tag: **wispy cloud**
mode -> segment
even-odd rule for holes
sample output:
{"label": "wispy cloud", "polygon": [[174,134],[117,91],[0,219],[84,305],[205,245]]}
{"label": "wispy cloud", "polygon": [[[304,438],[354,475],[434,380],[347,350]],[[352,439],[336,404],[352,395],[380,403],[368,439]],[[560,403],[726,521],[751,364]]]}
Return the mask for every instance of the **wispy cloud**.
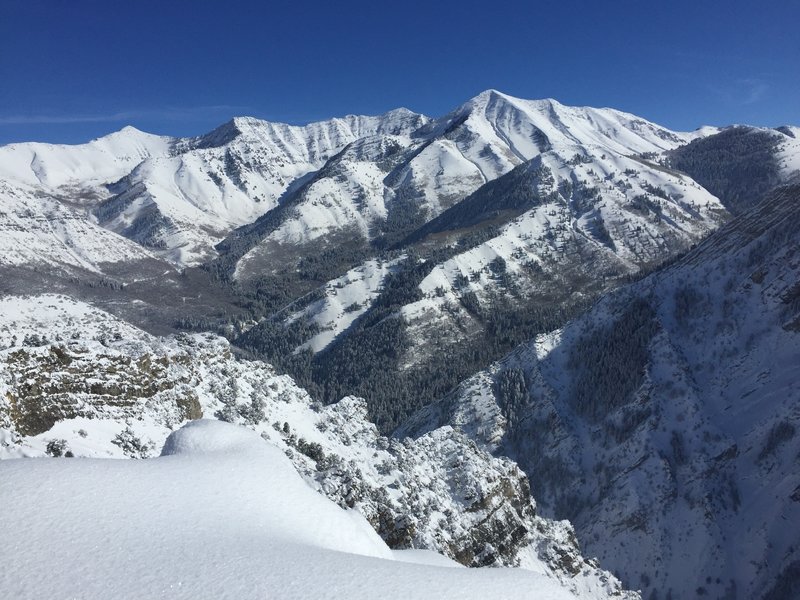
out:
{"label": "wispy cloud", "polygon": [[745,91],[742,102],[744,104],[753,104],[762,99],[767,92],[769,88],[768,84],[762,80],[758,79],[743,79],[738,82],[744,87]]}
{"label": "wispy cloud", "polygon": [[729,104],[746,105],[756,104],[766,96],[770,88],[769,84],[764,79],[756,78],[741,78],[724,83],[723,85],[708,84],[707,88],[713,93]]}
{"label": "wispy cloud", "polygon": [[223,114],[244,114],[252,111],[249,107],[232,105],[208,105],[192,107],[170,107],[161,109],[129,110],[110,113],[44,114],[30,114],[0,115],[0,125],[69,124],[115,122],[127,122],[143,119],[149,119],[171,121],[191,120],[206,117],[211,117]]}
{"label": "wispy cloud", "polygon": [[141,116],[140,113],[124,112],[111,114],[81,115],[49,115],[45,114],[31,115],[20,115],[0,116],[0,125],[48,124],[92,123],[97,122],[105,122],[124,121]]}

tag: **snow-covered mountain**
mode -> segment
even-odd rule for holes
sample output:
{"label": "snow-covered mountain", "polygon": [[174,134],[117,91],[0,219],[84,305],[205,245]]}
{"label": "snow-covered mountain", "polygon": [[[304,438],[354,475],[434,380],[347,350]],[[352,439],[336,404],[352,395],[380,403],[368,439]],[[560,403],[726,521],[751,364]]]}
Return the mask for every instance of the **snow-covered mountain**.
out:
{"label": "snow-covered mountain", "polygon": [[[609,182],[628,168],[651,171],[649,184],[675,183],[663,170],[654,170],[626,157],[660,153],[688,142],[702,133],[675,133],[627,113],[612,110],[565,106],[554,100],[527,101],[488,89],[447,115],[403,136],[380,136],[362,139],[332,160],[286,202],[279,215],[272,215],[236,234],[228,245],[236,249],[236,277],[248,279],[271,267],[270,257],[288,253],[284,247],[329,242],[333,244],[348,235],[369,243],[381,238],[396,241],[403,233],[408,234],[481,187],[523,164],[540,157],[533,169],[544,166],[556,172],[555,187],[565,181],[593,188],[601,181]],[[705,205],[708,197],[690,192],[682,194],[688,204],[696,199]],[[586,180],[583,172],[568,175],[578,163],[591,175]],[[631,198],[642,190],[635,188],[630,194]]]}
{"label": "snow-covered mountain", "polygon": [[50,190],[61,189],[66,193],[73,192],[72,201],[81,200],[80,193],[122,178],[147,158],[168,155],[174,143],[172,138],[148,134],[129,126],[119,131],[81,145],[61,145],[41,143],[17,143],[0,147],[0,177],[33,186],[41,185]]}
{"label": "snow-covered mountain", "polygon": [[740,125],[724,128],[714,134],[702,137],[668,152],[666,158],[667,164],[686,173],[720,199],[731,213],[738,214],[757,204],[762,197],[776,186],[800,182],[800,144],[798,128],[786,126],[773,129]]}
{"label": "snow-covered mountain", "polygon": [[7,267],[21,267],[39,268],[46,272],[65,272],[83,270],[93,273],[101,273],[111,265],[125,264],[145,271],[142,263],[158,263],[158,258],[145,248],[102,227],[87,217],[83,208],[64,202],[61,198],[24,183],[18,183],[0,179],[0,265]]}
{"label": "snow-covered mountain", "polygon": [[187,140],[149,135],[130,127],[83,145],[71,146],[34,143],[13,144],[0,148],[0,180],[31,186],[30,203],[40,194],[56,197],[65,203],[85,209],[87,219],[131,239],[180,266],[191,265],[214,256],[213,246],[235,227],[246,225],[276,206],[281,197],[348,144],[364,136],[379,134],[403,134],[424,124],[428,119],[401,108],[378,117],[352,116],[301,126],[293,126],[244,117],[236,118],[204,136]]}
{"label": "snow-covered mountain", "polygon": [[[680,177],[647,160],[718,132],[706,127],[691,133],[674,132],[627,113],[609,109],[565,106],[554,100],[523,100],[489,89],[442,117],[434,120],[401,108],[377,117],[349,116],[297,127],[245,117],[236,118],[205,135],[188,139],[151,135],[130,127],[80,146],[33,143],[13,144],[0,148],[0,179],[25,195],[25,204],[35,206],[37,196],[54,197],[95,223],[135,241],[178,266],[196,265],[216,257],[215,245],[223,239],[224,270],[245,281],[297,265],[310,251],[349,245],[357,247],[356,255],[375,254],[374,250],[395,244],[480,188],[519,167],[552,175],[551,194],[557,189],[584,213],[580,231],[602,237],[620,219],[608,202],[594,211],[597,194],[622,205],[647,194],[659,204],[662,192],[681,187]],[[708,206],[709,195],[694,189],[681,189],[682,217],[696,221],[695,228],[709,227],[708,215],[687,213],[688,206]],[[781,150],[780,161],[786,171],[796,170],[797,144],[790,127],[775,133],[789,141]],[[336,277],[358,264],[358,256],[336,265]],[[515,215],[501,206],[502,223]],[[637,256],[654,252],[646,247],[632,249]],[[451,218],[445,216],[434,229],[439,233]],[[630,181],[632,172],[641,173],[641,181]],[[604,189],[617,186],[616,195]]]}
{"label": "snow-covered mountain", "polygon": [[616,571],[628,585],[642,586],[646,597],[787,598],[796,596],[798,552],[794,523],[800,521],[798,456],[800,452],[800,389],[796,375],[800,359],[800,259],[800,187],[780,188],[759,205],[734,220],[672,266],[609,295],[563,329],[536,338],[490,368],[467,380],[451,397],[422,411],[398,434],[418,433],[447,424],[465,433],[489,451],[514,458],[531,477],[533,490],[548,515],[572,519],[588,550]]}
{"label": "snow-covered mountain", "polygon": [[[691,247],[729,217],[719,200],[686,175],[664,166],[665,153],[715,130],[679,134],[617,110],[564,106],[552,100],[526,101],[489,90],[402,140],[380,136],[358,140],[325,166],[284,205],[237,232],[220,246],[224,263],[243,284],[253,281],[266,318],[237,341],[291,371],[319,396],[331,401],[348,392],[373,398],[389,396],[387,409],[372,407],[381,427],[396,426],[405,414],[531,336],[560,324],[559,320],[599,294]],[[355,175],[357,165],[376,168],[368,190]],[[414,380],[395,387],[382,373],[386,370]],[[399,236],[390,253],[378,253],[389,233]],[[346,284],[349,288],[347,306],[332,300]],[[391,216],[398,197],[409,204],[396,219]],[[447,172],[460,182],[459,187],[441,184]],[[326,352],[308,359],[303,351]],[[326,200],[314,192],[325,188]]]}
{"label": "snow-covered mountain", "polygon": [[[94,275],[116,288],[126,286],[127,304],[102,295],[103,305],[128,316],[134,300],[148,327],[217,322],[218,331],[246,334],[236,340],[292,372],[319,397],[333,400],[354,391],[372,398],[379,395],[372,381],[357,389],[352,374],[338,373],[337,356],[358,352],[365,341],[393,373],[411,369],[437,370],[432,360],[458,347],[462,355],[478,337],[493,331],[490,355],[463,361],[462,370],[439,382],[443,390],[545,326],[528,322],[510,336],[502,323],[519,320],[515,312],[534,302],[538,310],[560,314],[689,247],[719,224],[726,214],[718,200],[688,178],[657,163],[660,154],[714,132],[675,133],[619,110],[564,106],[553,100],[527,101],[489,89],[435,121],[400,108],[379,117],[348,117],[297,127],[240,117],[199,138],[177,139],[148,135],[130,128],[78,147],[15,143],[0,150],[0,177],[8,210],[0,214],[0,243],[7,247],[4,262],[25,271],[10,271],[7,280],[45,279],[59,270],[59,289],[72,294],[71,281],[81,281],[80,297],[96,301]],[[361,334],[368,323],[404,337],[403,343],[372,343]],[[217,248],[222,255],[183,277],[174,268],[212,260],[221,238],[238,226]],[[408,392],[418,403],[441,392],[408,385]],[[168,297],[192,301],[186,320],[178,316]],[[390,420],[393,425],[412,408],[402,400]],[[306,360],[305,350],[326,355]],[[222,299],[217,308],[202,296]]]}
{"label": "snow-covered mountain", "polygon": [[[565,106],[553,100],[523,100],[490,89],[436,120],[401,109],[375,117],[351,116],[298,127],[239,117],[196,139],[155,136],[129,128],[79,146],[14,144],[0,148],[0,456],[152,457],[185,421],[210,416],[254,430],[283,453],[308,484],[341,508],[358,510],[383,541],[369,551],[388,559],[387,548],[428,548],[468,566],[520,566],[544,576],[574,596],[594,599],[624,593],[617,581],[580,555],[570,524],[537,516],[526,478],[510,457],[528,474],[546,515],[574,519],[580,540],[631,587],[662,597],[792,597],[800,558],[782,523],[797,520],[797,284],[797,188],[769,195],[775,186],[800,181],[800,129],[735,126],[678,133],[617,110]],[[146,484],[146,468],[98,466],[97,472]],[[56,466],[24,476],[8,470],[28,493]],[[241,447],[260,464],[284,468],[247,443]],[[384,435],[432,401],[392,438]],[[203,460],[191,454],[152,462]],[[97,487],[98,480],[75,471],[77,479]],[[62,498],[75,490],[61,480]],[[28,519],[16,499],[13,514]],[[178,329],[196,332],[162,338]],[[354,552],[348,542],[333,549]]]}
{"label": "snow-covered mountain", "polygon": [[[539,576],[530,578],[530,597],[549,597],[550,592],[583,599],[626,596],[615,579],[581,556],[570,525],[537,517],[525,476],[509,460],[493,458],[451,427],[438,430],[416,440],[391,440],[381,436],[367,418],[365,401],[350,397],[326,408],[312,402],[307,393],[263,363],[237,359],[224,339],[209,335],[157,338],[86,304],[61,296],[52,296],[5,297],[0,302],[0,458],[43,456],[114,458],[146,458],[179,446],[200,458],[227,455],[226,472],[241,483],[230,488],[267,503],[250,515],[257,520],[262,510],[284,524],[279,535],[288,545],[307,543],[308,529],[284,522],[282,513],[295,503],[293,493],[308,504],[297,483],[268,486],[253,493],[248,487],[259,485],[253,469],[287,472],[286,458],[274,459],[274,468],[257,461],[247,468],[249,452],[284,454],[309,485],[341,507],[356,510],[391,548],[425,548],[469,566],[518,566]],[[83,504],[85,496],[76,489],[103,489],[103,484],[87,477],[91,470],[106,477],[135,477],[141,490],[162,485],[158,476],[148,483],[145,472],[160,473],[162,460],[147,468],[121,467],[119,473],[102,461],[44,467],[0,464],[2,472],[21,484],[1,517],[4,521],[4,564],[18,565],[16,543],[47,543],[47,528],[28,531],[28,525],[42,520],[14,518],[25,511],[45,510],[23,494],[40,486],[40,477],[54,477],[52,502],[63,507]],[[338,541],[371,537],[364,532],[354,537],[347,524],[326,523],[331,533],[313,538],[326,548],[364,554],[392,557],[377,535],[368,545],[338,547]],[[259,451],[240,434],[202,424],[169,436],[189,419],[215,418],[255,430],[267,444]],[[226,511],[206,505],[225,486],[214,476],[216,487],[199,489],[191,502],[219,523]],[[0,589],[30,589],[43,583],[28,577],[0,583]],[[170,468],[172,481],[197,476],[190,462]],[[78,539],[64,539],[64,556],[80,555]],[[171,537],[160,541],[165,549],[181,541]],[[120,511],[132,519],[145,518],[138,511]],[[266,527],[263,543],[272,543],[272,527]],[[99,573],[107,563],[99,560],[93,572]],[[48,518],[58,520],[59,511],[47,512]],[[308,524],[308,509],[304,509],[298,512]],[[46,585],[67,585],[57,578]],[[231,442],[237,452],[224,452]],[[53,474],[61,469],[65,479]]]}
{"label": "snow-covered mountain", "polygon": [[0,147],[0,266],[25,266],[60,272],[78,269],[100,274],[107,264],[154,262],[157,258],[146,249],[103,228],[88,213],[107,193],[102,185],[118,179],[149,157],[168,154],[171,143],[170,139],[144,133],[129,126],[118,132],[82,145],[68,146],[37,143],[21,143]]}

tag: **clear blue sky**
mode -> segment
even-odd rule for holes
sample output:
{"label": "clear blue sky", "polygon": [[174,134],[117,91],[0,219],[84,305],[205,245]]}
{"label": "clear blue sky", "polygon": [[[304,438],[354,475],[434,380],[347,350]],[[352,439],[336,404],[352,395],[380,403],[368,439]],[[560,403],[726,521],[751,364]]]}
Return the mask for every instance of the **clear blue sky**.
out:
{"label": "clear blue sky", "polygon": [[1,0],[0,5],[0,143],[26,140],[81,142],[131,124],[143,130],[174,135],[199,135],[237,114],[298,123],[351,113],[375,114],[400,106],[438,117],[487,87],[525,98],[553,97],[567,104],[619,107],[675,129],[693,129],[702,124],[748,123],[762,125],[800,124],[800,0],[585,1],[567,0],[516,2],[459,0],[333,1],[327,2],[132,0]]}

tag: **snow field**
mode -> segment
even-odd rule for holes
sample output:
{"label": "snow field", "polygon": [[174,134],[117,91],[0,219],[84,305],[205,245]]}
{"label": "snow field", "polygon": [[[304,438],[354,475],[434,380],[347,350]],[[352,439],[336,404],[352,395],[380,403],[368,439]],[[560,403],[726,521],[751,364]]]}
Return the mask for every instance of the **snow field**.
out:
{"label": "snow field", "polygon": [[394,597],[442,599],[451,598],[574,598],[555,581],[526,571],[505,569],[471,570],[456,568],[445,559],[418,552],[393,553],[358,513],[342,510],[306,485],[283,454],[251,431],[217,421],[195,421],[169,436],[160,458],[136,461],[92,459],[21,459],[1,462],[0,525],[3,541],[0,545],[0,593],[3,597],[104,599],[109,598],[360,598]]}

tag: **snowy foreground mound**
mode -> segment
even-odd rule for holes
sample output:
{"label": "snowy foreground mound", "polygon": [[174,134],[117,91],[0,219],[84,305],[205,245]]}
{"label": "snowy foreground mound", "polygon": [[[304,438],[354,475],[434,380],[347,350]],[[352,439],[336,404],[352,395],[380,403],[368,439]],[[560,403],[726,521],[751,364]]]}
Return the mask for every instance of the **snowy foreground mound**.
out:
{"label": "snowy foreground mound", "polygon": [[391,551],[358,512],[343,510],[307,486],[282,452],[247,429],[212,420],[194,421],[170,435],[159,458],[137,461],[101,459],[27,459],[0,461],[0,531],[4,532],[0,552],[0,596],[6,598],[349,598],[572,598],[556,581],[521,569],[466,569],[442,556],[422,551]]}

